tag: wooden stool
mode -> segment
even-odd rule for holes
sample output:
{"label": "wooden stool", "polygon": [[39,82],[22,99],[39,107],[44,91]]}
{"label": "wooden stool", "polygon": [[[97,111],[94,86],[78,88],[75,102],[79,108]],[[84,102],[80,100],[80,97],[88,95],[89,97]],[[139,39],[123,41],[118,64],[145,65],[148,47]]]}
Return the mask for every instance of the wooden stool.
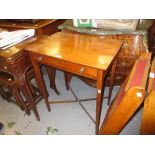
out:
{"label": "wooden stool", "polygon": [[[0,72],[0,91],[2,98],[8,101],[9,102],[11,101],[15,103],[19,106],[21,110],[25,110],[26,113],[29,114],[28,110],[19,92],[18,86],[15,81],[13,76],[9,74],[4,72]],[[16,101],[12,100],[12,96],[14,96],[15,100]]]}
{"label": "wooden stool", "polygon": [[38,87],[33,85],[32,82],[33,78],[35,81],[37,85],[37,82],[35,78],[35,74],[33,68],[29,68],[29,69],[26,73],[26,77],[29,87],[30,92],[34,100],[35,104],[34,104],[31,102],[26,101],[26,105],[30,111],[32,109],[35,115],[37,120],[40,120],[36,105],[37,105],[37,103],[43,99],[43,97]]}
{"label": "wooden stool", "polygon": [[[9,102],[11,101],[17,104],[20,108],[20,109],[25,110],[26,114],[30,115],[30,110],[32,109],[35,115],[37,120],[40,120],[39,115],[37,110],[36,105],[42,98],[43,100],[43,98],[38,88],[32,84],[31,80],[34,79],[35,75],[33,69],[31,68],[29,68],[25,75],[26,77],[29,88],[29,92],[30,92],[34,100],[35,104],[35,105],[31,102],[30,102],[23,98],[23,95],[21,95],[21,92],[16,81],[15,81],[13,76],[9,74],[4,72],[0,72],[0,93],[3,99],[7,100]],[[15,99],[15,101],[13,100],[12,99],[12,95]],[[5,89],[7,88],[8,90]]]}

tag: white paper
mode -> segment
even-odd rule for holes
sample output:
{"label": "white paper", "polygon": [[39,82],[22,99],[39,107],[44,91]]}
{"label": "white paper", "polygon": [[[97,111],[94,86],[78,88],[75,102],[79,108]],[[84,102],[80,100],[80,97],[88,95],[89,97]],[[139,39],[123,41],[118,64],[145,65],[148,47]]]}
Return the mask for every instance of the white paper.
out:
{"label": "white paper", "polygon": [[18,43],[31,37],[34,36],[35,31],[33,30],[35,29],[28,29],[24,30],[20,30],[8,32],[9,31],[5,32],[1,32],[0,35],[0,47],[1,49],[5,49]]}

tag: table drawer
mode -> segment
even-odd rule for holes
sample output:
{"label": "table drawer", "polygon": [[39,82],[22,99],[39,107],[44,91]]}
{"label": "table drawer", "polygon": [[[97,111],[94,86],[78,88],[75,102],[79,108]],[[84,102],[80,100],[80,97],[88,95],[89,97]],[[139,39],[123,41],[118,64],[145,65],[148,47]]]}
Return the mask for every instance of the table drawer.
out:
{"label": "table drawer", "polygon": [[52,59],[48,57],[36,57],[36,58],[39,63],[46,64],[46,65],[54,67],[54,68],[69,72],[80,75],[86,77],[93,79],[96,79],[97,77],[97,69],[86,66],[81,65],[70,62],[56,58],[52,58]]}

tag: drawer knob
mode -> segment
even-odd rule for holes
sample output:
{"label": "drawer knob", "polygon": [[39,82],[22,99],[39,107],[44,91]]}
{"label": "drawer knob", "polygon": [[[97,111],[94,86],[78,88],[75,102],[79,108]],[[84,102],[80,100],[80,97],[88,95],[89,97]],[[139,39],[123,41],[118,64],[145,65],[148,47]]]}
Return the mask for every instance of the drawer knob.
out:
{"label": "drawer knob", "polygon": [[40,62],[43,58],[42,57],[38,57],[38,61]]}
{"label": "drawer knob", "polygon": [[7,70],[7,68],[8,67],[4,66],[4,69]]}
{"label": "drawer knob", "polygon": [[80,73],[83,73],[85,69],[86,68],[80,68]]}

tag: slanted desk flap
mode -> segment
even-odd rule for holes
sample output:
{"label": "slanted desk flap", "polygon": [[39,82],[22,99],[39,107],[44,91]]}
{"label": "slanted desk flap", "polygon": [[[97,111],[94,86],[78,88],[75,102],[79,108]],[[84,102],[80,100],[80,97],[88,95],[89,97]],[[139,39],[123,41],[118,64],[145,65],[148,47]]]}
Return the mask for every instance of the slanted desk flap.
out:
{"label": "slanted desk flap", "polygon": [[149,70],[151,57],[145,58],[143,56],[143,59],[140,55],[140,58],[137,60],[136,61],[134,66],[129,77],[129,79],[126,86],[125,90],[127,91],[128,89],[132,87],[139,86],[145,89],[146,84],[147,82],[148,72]]}

